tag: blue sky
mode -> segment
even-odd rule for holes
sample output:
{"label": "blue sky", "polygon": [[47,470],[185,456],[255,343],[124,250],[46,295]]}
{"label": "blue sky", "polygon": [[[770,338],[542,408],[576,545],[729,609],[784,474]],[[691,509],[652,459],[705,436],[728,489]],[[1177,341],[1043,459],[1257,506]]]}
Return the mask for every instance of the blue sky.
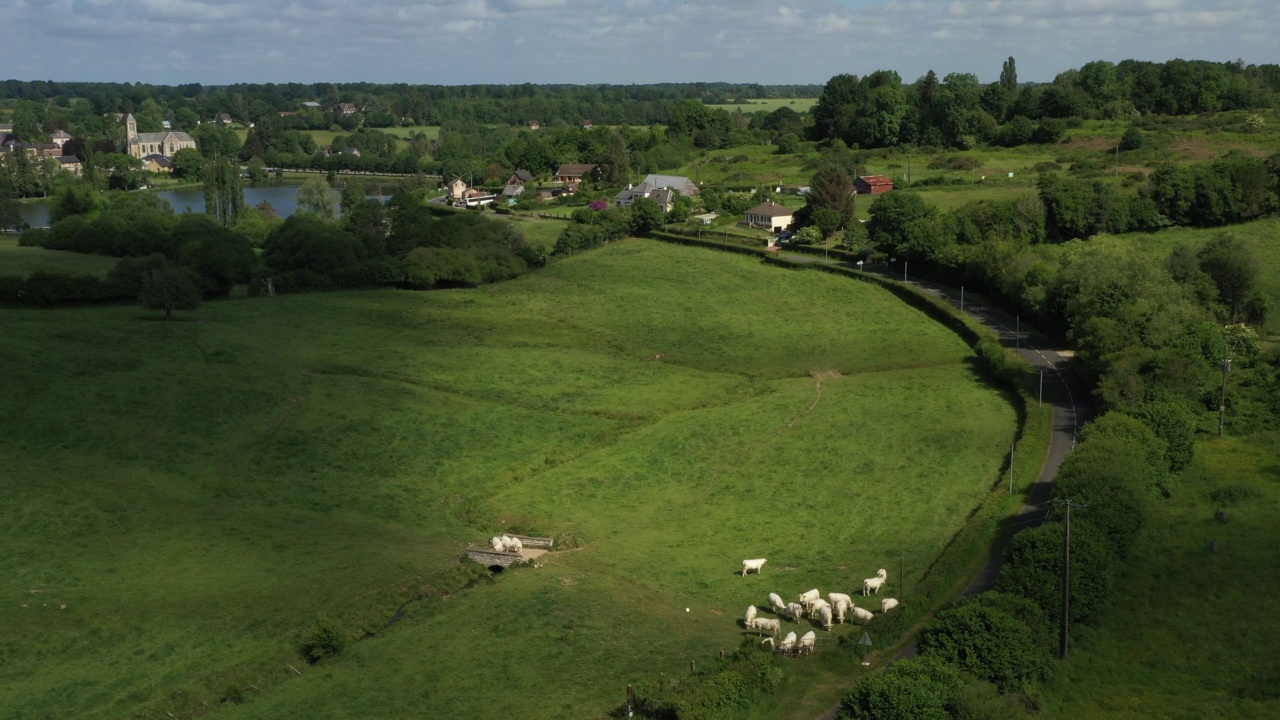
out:
{"label": "blue sky", "polygon": [[1015,56],[1020,80],[1049,81],[1059,72],[1096,59],[1164,60],[1178,58],[1280,64],[1280,3],[1275,0],[711,0],[209,0],[0,0],[0,16],[6,19],[0,50],[0,78],[165,83],[368,81],[434,84],[487,83],[632,83],[710,81],[821,84],[836,73],[894,69],[910,82],[925,72],[974,72],[984,81],[995,80],[1005,57]]}

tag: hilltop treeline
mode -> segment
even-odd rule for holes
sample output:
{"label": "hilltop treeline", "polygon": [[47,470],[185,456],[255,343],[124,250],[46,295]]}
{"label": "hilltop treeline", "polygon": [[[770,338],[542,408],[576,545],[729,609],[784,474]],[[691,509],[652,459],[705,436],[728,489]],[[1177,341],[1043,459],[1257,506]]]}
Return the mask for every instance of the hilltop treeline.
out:
{"label": "hilltop treeline", "polygon": [[1060,139],[1069,118],[1126,118],[1144,114],[1181,115],[1276,106],[1280,93],[1280,64],[1254,65],[1177,60],[1161,63],[1127,60],[1117,63],[1098,60],[1059,74],[1050,84],[1024,85],[1018,83],[1015,58],[1008,58],[998,81],[983,85],[973,73],[950,73],[940,78],[932,70],[912,84],[904,84],[897,72],[882,69],[861,78],[846,73],[830,78],[813,110],[815,140],[840,140],[851,147],[874,148],[901,145],[928,145],[967,149],[983,143],[1011,146],[1033,142],[1052,143]]}
{"label": "hilltop treeline", "polygon": [[[12,101],[16,129],[34,136],[38,124],[47,132],[60,128],[77,135],[75,124],[86,117],[131,112],[138,118],[140,132],[159,131],[160,121],[168,119],[178,128],[189,129],[224,112],[237,122],[257,123],[283,112],[298,112],[297,121],[303,129],[326,129],[335,124],[354,130],[356,126],[381,127],[467,123],[522,125],[534,120],[544,125],[580,125],[587,119],[598,125],[646,125],[667,123],[675,102],[692,99],[713,104],[763,98],[816,97],[821,86],[706,83],[631,85],[463,85],[459,86],[353,83],[201,85],[197,83],[173,86],[120,83],[89,83],[9,80],[0,83],[0,101]],[[357,113],[343,113],[337,106],[348,102]],[[306,102],[318,103],[318,108],[303,107]]]}

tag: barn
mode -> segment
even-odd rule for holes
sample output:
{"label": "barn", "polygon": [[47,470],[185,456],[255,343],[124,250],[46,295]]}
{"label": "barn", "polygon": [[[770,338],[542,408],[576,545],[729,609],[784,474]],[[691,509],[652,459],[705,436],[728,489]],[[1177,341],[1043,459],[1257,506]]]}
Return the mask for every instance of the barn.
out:
{"label": "barn", "polygon": [[888,177],[881,175],[869,175],[858,177],[855,181],[855,186],[857,194],[866,194],[875,195],[890,191],[894,189],[893,183]]}

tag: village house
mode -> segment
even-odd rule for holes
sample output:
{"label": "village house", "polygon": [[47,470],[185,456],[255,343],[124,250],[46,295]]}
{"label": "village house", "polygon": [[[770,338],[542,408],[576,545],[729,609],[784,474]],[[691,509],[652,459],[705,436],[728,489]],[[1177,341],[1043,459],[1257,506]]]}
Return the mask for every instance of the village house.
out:
{"label": "village house", "polygon": [[215,124],[219,127],[227,127],[231,125],[233,121],[230,115],[226,113],[218,113],[215,117]]}
{"label": "village house", "polygon": [[144,169],[150,172],[161,172],[168,173],[172,172],[173,166],[172,161],[168,158],[159,154],[152,154],[141,158]]}
{"label": "village house", "polygon": [[533,175],[528,171],[523,169],[519,169],[507,180],[506,185],[523,185],[534,180]]}
{"label": "village house", "polygon": [[598,165],[594,164],[562,164],[556,172],[553,178],[554,182],[564,183],[568,185],[578,186],[585,177],[594,180],[598,177]]}
{"label": "village house", "polygon": [[196,148],[196,142],[187,132],[171,131],[156,133],[138,133],[136,120],[131,113],[125,117],[127,150],[130,156],[141,159],[149,155],[158,154],[170,159],[181,149]]}
{"label": "village house", "polygon": [[539,121],[534,120],[530,120],[528,123],[528,128],[534,131],[539,130],[541,126]]}
{"label": "village house", "polygon": [[750,227],[765,229],[775,233],[786,229],[792,222],[794,218],[794,210],[771,200],[747,210],[745,217],[745,224]]}
{"label": "village house", "polygon": [[49,136],[51,143],[55,144],[58,148],[62,148],[66,142],[73,138],[71,135],[63,130],[58,130]]}
{"label": "village house", "polygon": [[894,189],[893,183],[888,177],[881,175],[870,175],[860,177],[855,180],[855,189],[858,194],[868,194],[875,195],[890,191]]}
{"label": "village house", "polygon": [[349,116],[356,113],[356,106],[352,103],[339,103],[334,110],[344,116]]}
{"label": "village house", "polygon": [[676,195],[695,196],[699,193],[697,186],[688,177],[650,174],[639,185],[630,185],[615,196],[613,200],[614,206],[619,208],[632,206],[639,198],[647,198],[655,201],[666,212],[670,212],[674,204]]}
{"label": "village house", "polygon": [[81,177],[83,172],[83,165],[79,158],[73,155],[68,156],[61,156],[57,158],[60,169],[66,170],[76,177]]}
{"label": "village house", "polygon": [[461,200],[468,189],[467,184],[460,178],[456,178],[447,185],[451,199],[456,201]]}

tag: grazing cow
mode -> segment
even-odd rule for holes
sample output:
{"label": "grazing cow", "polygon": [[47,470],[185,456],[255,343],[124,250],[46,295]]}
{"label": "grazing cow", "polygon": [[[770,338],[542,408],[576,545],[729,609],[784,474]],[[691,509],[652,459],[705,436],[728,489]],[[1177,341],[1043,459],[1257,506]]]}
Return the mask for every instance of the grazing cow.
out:
{"label": "grazing cow", "polygon": [[797,640],[796,632],[789,632],[777,647],[777,651],[790,653],[794,650]]}
{"label": "grazing cow", "polygon": [[809,631],[800,638],[798,649],[800,654],[813,653],[816,643],[816,633],[813,631]]}
{"label": "grazing cow", "polygon": [[861,608],[853,607],[851,611],[854,619],[863,622],[870,622],[874,617],[871,611]]}
{"label": "grazing cow", "polygon": [[780,633],[781,624],[779,620],[775,619],[761,618],[757,617],[749,624],[748,629],[752,629],[762,631],[768,631],[771,635],[776,636]]}
{"label": "grazing cow", "polygon": [[757,608],[753,605],[749,605],[745,613],[744,626],[751,627],[752,621],[756,619],[757,615]]}
{"label": "grazing cow", "polygon": [[742,565],[742,576],[745,576],[749,572],[753,571],[758,574],[761,572],[762,568],[767,561],[766,557],[757,559],[751,559],[743,560]]}
{"label": "grazing cow", "polygon": [[865,579],[863,583],[863,589],[862,594],[865,596],[874,593],[878,594],[878,590],[885,584],[885,578],[877,577]]}
{"label": "grazing cow", "polygon": [[886,598],[881,600],[881,612],[885,613],[899,606],[899,600],[892,598]]}
{"label": "grazing cow", "polygon": [[770,608],[776,613],[785,612],[786,606],[783,602],[782,598],[776,593],[769,593],[768,597]]}
{"label": "grazing cow", "polygon": [[818,609],[816,616],[821,625],[825,630],[830,631],[832,626],[832,611],[829,606],[825,606]]}

